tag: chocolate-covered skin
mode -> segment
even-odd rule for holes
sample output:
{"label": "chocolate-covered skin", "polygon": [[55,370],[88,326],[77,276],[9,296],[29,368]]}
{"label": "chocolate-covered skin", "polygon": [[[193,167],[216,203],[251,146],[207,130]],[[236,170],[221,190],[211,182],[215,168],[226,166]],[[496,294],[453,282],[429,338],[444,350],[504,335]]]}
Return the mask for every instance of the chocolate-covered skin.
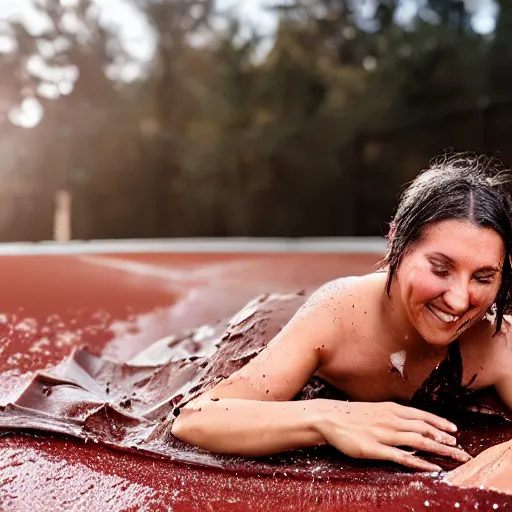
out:
{"label": "chocolate-covered skin", "polygon": [[[242,367],[263,349],[305,301],[305,293],[260,295],[229,320],[200,327],[181,335],[166,338],[136,356],[128,363],[118,363],[91,352],[85,347],[77,349],[55,367],[36,372],[15,400],[3,406],[0,415],[0,427],[7,433],[23,431],[42,431],[65,435],[154,458],[167,459],[194,467],[211,468],[251,478],[284,476],[288,478],[337,482],[348,487],[369,485],[389,489],[391,485],[401,487],[404,503],[409,503],[408,494],[426,497],[424,502],[435,504],[435,496],[457,496],[457,503],[488,503],[512,506],[512,498],[478,487],[483,484],[505,492],[512,492],[505,475],[512,470],[511,448],[507,445],[484,453],[485,460],[480,465],[478,456],[465,466],[445,475],[447,482],[478,488],[462,490],[450,487],[438,476],[408,472],[392,464],[351,459],[329,447],[316,448],[256,459],[211,454],[181,442],[172,436],[170,429],[173,420],[186,403]],[[470,393],[462,384],[462,363],[458,343],[453,343],[446,358],[433,372],[414,396],[412,405],[447,416],[459,425],[458,442],[470,455],[475,456],[490,447],[508,441],[512,436],[512,425],[506,412],[492,393]],[[303,400],[321,397],[344,400],[343,394],[319,378],[313,377],[296,399]],[[448,470],[455,469],[456,462],[425,454],[426,458]],[[404,485],[409,492],[403,494]],[[487,476],[482,480],[481,471]]]}

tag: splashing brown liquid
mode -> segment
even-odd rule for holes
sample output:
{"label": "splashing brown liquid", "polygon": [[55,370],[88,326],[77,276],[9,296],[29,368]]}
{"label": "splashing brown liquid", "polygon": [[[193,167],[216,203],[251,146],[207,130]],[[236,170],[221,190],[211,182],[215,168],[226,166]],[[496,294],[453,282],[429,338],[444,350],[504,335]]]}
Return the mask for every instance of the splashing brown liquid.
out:
{"label": "splashing brown liquid", "polygon": [[[472,503],[492,498],[496,504],[512,503],[512,498],[484,490],[454,490],[432,475],[408,473],[393,464],[351,459],[329,447],[312,448],[274,456],[255,459],[212,454],[183,443],[172,436],[170,428],[181,407],[243,366],[260,352],[285,324],[306,298],[302,294],[276,295],[256,298],[230,320],[207,328],[203,327],[181,336],[174,337],[134,359],[130,364],[120,364],[93,354],[85,348],[79,349],[50,371],[38,372],[14,402],[3,407],[0,413],[0,427],[6,432],[34,430],[62,434],[127,451],[135,451],[150,457],[165,458],[195,466],[208,467],[248,476],[292,476],[298,479],[317,479],[342,482],[345,486],[370,485],[385,488],[394,485],[419,485],[416,492],[425,494],[427,488],[430,497],[451,492],[466,498]],[[462,363],[458,343],[453,343],[445,359],[414,395],[412,405],[441,414],[459,425],[458,443],[473,456],[492,446],[509,440],[512,436],[512,426],[496,398],[489,393],[472,394],[462,384]],[[295,399],[302,400],[317,398],[346,399],[341,392],[315,376]],[[455,469],[457,462],[425,454],[426,458],[448,469]],[[468,481],[459,471],[451,481],[463,484]],[[152,360],[168,362],[151,365]]]}

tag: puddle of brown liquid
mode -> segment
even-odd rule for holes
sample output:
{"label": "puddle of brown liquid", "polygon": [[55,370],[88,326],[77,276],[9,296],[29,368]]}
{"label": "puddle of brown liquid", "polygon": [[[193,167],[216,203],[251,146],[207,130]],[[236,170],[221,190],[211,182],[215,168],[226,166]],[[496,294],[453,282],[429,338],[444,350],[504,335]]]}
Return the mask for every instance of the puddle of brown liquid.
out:
{"label": "puddle of brown liquid", "polygon": [[[168,441],[168,424],[151,418],[151,407],[171,408],[170,402],[159,401],[158,380],[144,382],[148,368],[129,369],[81,351],[71,358],[78,364],[56,375],[22,373],[65,359],[73,348],[84,341],[98,353],[106,347],[107,353],[121,362],[163,335],[214,320],[233,311],[243,302],[263,290],[292,290],[303,286],[312,288],[336,276],[366,273],[380,255],[283,255],[263,256],[132,255],[110,258],[115,266],[106,266],[74,257],[19,257],[2,259],[2,282],[9,293],[0,297],[0,335],[4,341],[0,353],[3,374],[0,383],[1,404],[24,398],[28,411],[15,404],[4,411],[4,421],[14,421],[3,433],[16,435],[0,438],[2,472],[0,479],[2,509],[11,510],[39,509],[44,510],[201,510],[244,511],[293,510],[508,510],[512,505],[511,496],[478,487],[469,489],[449,485],[436,476],[409,472],[397,466],[349,459],[332,450],[314,450],[254,461],[240,458],[215,457]],[[488,416],[466,413],[459,418],[460,442],[472,455],[511,437],[508,424],[497,415]],[[121,335],[111,327],[117,323],[130,327],[130,317],[141,318],[141,314],[149,317],[142,333]],[[138,379],[150,399],[143,403],[132,400],[127,393],[130,383]],[[117,386],[96,390],[87,375],[106,384],[109,371],[120,379]],[[185,275],[181,283],[160,275],[161,268],[177,269]],[[330,391],[320,381],[309,383],[309,398]],[[118,260],[145,265],[140,276],[118,264]],[[468,480],[463,467],[448,474],[459,476],[454,482],[463,486]],[[68,382],[65,372],[78,369],[82,385]],[[177,344],[189,351],[197,341],[190,335]],[[125,442],[131,434],[136,443],[146,441],[143,449],[135,449]],[[155,308],[163,308],[156,325],[150,317]],[[39,398],[47,403],[51,415],[39,410]],[[52,404],[48,405],[55,389],[61,387]],[[98,442],[101,436],[112,449],[107,449]],[[35,423],[29,429],[21,428],[28,420]],[[34,319],[38,324],[38,333],[32,334]],[[502,490],[489,479],[483,483]],[[178,381],[174,399],[180,396]],[[452,463],[441,461],[448,470]]]}
{"label": "puddle of brown liquid", "polygon": [[[407,484],[432,494],[450,489],[438,476],[407,472],[392,464],[351,459],[328,447],[316,448],[256,459],[211,454],[181,442],[172,436],[170,427],[178,409],[202,392],[240,368],[261,351],[306,299],[303,294],[273,295],[256,298],[229,321],[194,330],[182,336],[176,336],[135,358],[131,364],[117,363],[94,354],[85,348],[78,349],[54,368],[37,372],[15,400],[3,407],[0,413],[0,426],[5,432],[32,431],[59,434],[159,459],[167,459],[193,467],[214,469],[248,478],[276,477],[333,482],[349,487],[367,485],[385,488]],[[508,440],[512,435],[512,425],[503,415],[491,396],[471,395],[461,386],[462,368],[459,351],[455,348],[414,397],[415,406],[439,412],[440,404],[448,404],[449,410],[443,409],[443,415],[455,420],[459,426],[458,443],[474,457],[488,448]],[[320,397],[343,399],[342,394],[318,378],[313,378],[296,399],[308,399]],[[481,485],[477,478],[464,476],[464,472],[456,470],[448,480],[454,484]],[[504,497],[489,490],[467,489],[463,495],[481,499],[482,493],[502,504]],[[457,466],[456,462],[425,454],[426,458],[449,470]],[[487,478],[486,483],[492,487],[505,490],[499,479]],[[484,464],[487,469],[492,468],[496,454],[491,453]],[[164,364],[150,365],[152,358],[158,361],[167,360]],[[486,399],[486,414],[480,412]]]}

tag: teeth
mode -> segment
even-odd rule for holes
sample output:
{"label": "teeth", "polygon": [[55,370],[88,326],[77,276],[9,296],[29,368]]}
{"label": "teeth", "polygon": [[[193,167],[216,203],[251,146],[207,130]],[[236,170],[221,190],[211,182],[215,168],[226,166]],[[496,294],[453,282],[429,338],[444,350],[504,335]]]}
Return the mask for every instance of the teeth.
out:
{"label": "teeth", "polygon": [[454,316],[441,311],[433,306],[429,304],[429,309],[442,321],[446,323],[450,323],[455,321],[459,319],[459,317],[458,316]]}

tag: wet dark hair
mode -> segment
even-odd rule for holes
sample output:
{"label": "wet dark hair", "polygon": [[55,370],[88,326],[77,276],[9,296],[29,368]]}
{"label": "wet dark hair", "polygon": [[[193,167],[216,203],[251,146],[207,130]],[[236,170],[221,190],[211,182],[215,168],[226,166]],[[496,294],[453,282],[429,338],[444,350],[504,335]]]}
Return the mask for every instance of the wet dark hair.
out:
{"label": "wet dark hair", "polygon": [[505,247],[505,258],[503,263],[501,284],[495,300],[495,312],[496,332],[500,331],[504,315],[512,311],[512,273],[510,260],[512,243],[512,173],[498,158],[472,153],[449,152],[433,159],[428,169],[421,172],[408,186],[400,197],[388,234],[389,250],[382,263],[388,270],[388,277],[386,289],[389,296],[393,278],[408,250],[421,239],[427,226],[440,221],[449,219],[468,220],[479,226],[493,229],[502,237]]}

